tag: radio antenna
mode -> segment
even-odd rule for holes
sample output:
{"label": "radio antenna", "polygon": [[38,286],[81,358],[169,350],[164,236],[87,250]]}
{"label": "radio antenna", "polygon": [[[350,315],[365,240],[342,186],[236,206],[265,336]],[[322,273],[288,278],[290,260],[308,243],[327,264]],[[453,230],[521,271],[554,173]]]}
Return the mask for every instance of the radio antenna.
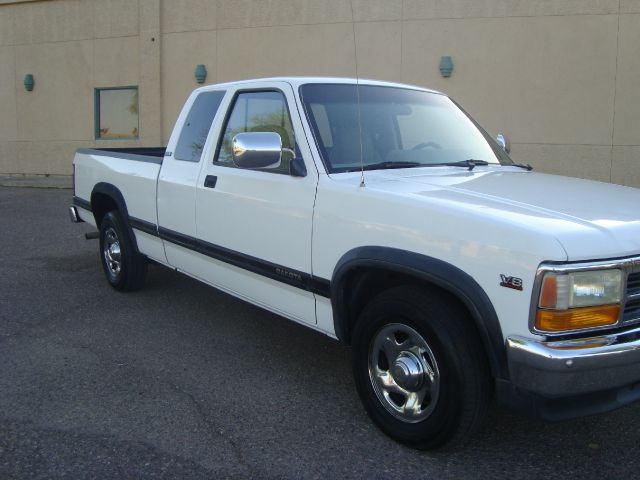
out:
{"label": "radio antenna", "polygon": [[359,80],[358,65],[357,48],[356,39],[355,22],[355,18],[353,10],[353,2],[350,2],[351,6],[353,39],[355,62],[356,84],[357,112],[359,136],[360,159],[361,173],[360,187],[363,188],[365,187],[363,149],[362,129],[360,96],[359,89]]}

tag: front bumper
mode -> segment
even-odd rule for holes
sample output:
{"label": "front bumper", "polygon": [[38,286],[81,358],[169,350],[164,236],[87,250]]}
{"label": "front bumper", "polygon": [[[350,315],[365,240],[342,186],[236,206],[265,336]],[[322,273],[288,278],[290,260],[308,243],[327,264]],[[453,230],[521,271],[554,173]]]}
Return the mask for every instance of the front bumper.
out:
{"label": "front bumper", "polygon": [[552,341],[539,341],[517,336],[509,337],[506,342],[510,379],[513,386],[548,399],[581,396],[597,392],[618,390],[617,396],[626,394],[629,398],[628,402],[620,397],[619,402],[623,404],[635,400],[640,393],[640,327],[627,331],[576,340]]}

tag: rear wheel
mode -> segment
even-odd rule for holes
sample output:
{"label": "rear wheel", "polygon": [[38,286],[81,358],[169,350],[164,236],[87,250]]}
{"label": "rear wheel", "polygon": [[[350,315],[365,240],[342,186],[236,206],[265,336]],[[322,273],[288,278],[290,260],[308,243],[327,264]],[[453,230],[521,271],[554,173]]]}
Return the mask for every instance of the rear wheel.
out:
{"label": "rear wheel", "polygon": [[392,289],[382,293],[373,299],[362,312],[353,334],[353,366],[355,381],[361,399],[372,420],[389,436],[414,448],[431,449],[464,442],[480,427],[485,416],[490,396],[490,379],[487,361],[472,324],[468,320],[464,310],[434,294],[415,287],[406,286]]}
{"label": "rear wheel", "polygon": [[113,210],[105,215],[100,226],[100,249],[103,268],[106,277],[111,286],[120,291],[132,291],[142,287],[146,278],[147,268],[146,258],[136,251],[132,239],[119,211]]}

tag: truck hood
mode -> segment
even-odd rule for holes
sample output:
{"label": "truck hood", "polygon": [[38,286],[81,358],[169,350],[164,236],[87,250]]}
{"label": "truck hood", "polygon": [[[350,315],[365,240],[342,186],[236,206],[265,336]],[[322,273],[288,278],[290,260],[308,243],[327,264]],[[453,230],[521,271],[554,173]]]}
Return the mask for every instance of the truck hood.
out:
{"label": "truck hood", "polygon": [[640,189],[599,182],[526,171],[515,167],[490,166],[476,168],[471,171],[448,167],[436,167],[394,170],[365,171],[367,187],[397,192],[455,204],[459,208],[474,208],[478,214],[487,216],[499,221],[506,221],[556,238],[566,251],[568,260],[584,260],[614,258],[640,254]]}

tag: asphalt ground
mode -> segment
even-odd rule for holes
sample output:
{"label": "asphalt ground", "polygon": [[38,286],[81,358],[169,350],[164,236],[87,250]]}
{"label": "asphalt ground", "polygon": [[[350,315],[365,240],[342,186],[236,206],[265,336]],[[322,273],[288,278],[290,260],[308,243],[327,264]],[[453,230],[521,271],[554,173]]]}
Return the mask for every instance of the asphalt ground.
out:
{"label": "asphalt ground", "polygon": [[83,240],[90,226],[70,224],[67,214],[71,191],[0,187],[0,479],[207,478],[424,478],[444,479],[499,478],[639,478],[640,404],[599,416],[549,424],[492,408],[485,428],[466,448],[447,452],[416,452],[393,442],[372,425],[360,404],[351,378],[349,349],[324,336],[238,300],[166,268],[151,265],[146,288],[130,295],[111,290],[102,275],[97,242]]}

